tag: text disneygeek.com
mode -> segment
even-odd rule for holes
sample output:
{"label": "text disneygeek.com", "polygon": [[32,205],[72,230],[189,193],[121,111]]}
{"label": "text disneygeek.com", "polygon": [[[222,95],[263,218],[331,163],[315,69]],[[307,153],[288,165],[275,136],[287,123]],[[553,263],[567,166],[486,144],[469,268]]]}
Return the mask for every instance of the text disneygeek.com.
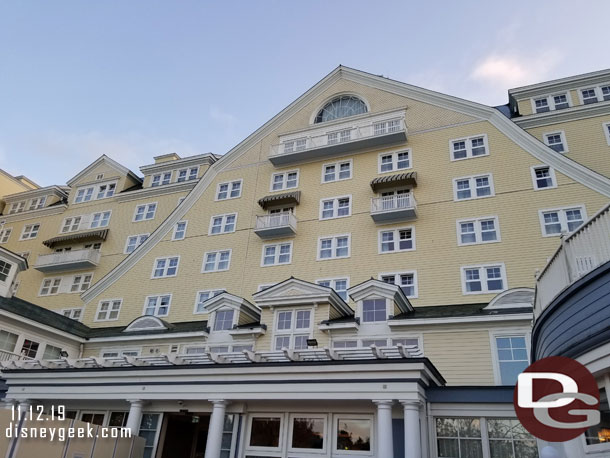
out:
{"label": "text disneygeek.com", "polygon": [[127,428],[109,427],[99,427],[94,425],[90,425],[79,427],[49,427],[41,426],[31,427],[23,426],[19,427],[19,425],[11,422],[5,430],[5,436],[10,439],[17,438],[37,438],[63,442],[67,439],[82,438],[131,438],[131,430]]}

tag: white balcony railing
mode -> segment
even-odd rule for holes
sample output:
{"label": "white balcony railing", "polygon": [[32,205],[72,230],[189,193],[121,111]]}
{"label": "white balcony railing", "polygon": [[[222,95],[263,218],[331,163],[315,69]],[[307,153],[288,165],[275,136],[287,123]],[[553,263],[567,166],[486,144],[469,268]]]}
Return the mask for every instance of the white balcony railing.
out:
{"label": "white balcony railing", "polygon": [[6,361],[27,360],[33,360],[32,358],[15,353],[4,350],[0,350],[0,361]]}
{"label": "white balcony railing", "polygon": [[283,212],[267,215],[257,216],[256,223],[256,230],[273,229],[283,227],[291,227],[296,233],[297,221],[295,215],[291,212]]}
{"label": "white balcony railing", "polygon": [[39,255],[34,267],[37,269],[55,266],[59,266],[77,264],[85,264],[98,265],[100,258],[100,251],[92,249],[83,249],[81,250],[75,250],[58,252],[44,255]]}
{"label": "white balcony railing", "polygon": [[271,147],[271,157],[291,154],[363,140],[381,137],[406,131],[404,109],[374,116],[369,116],[354,120],[324,126],[286,135],[280,137],[280,143]]}
{"label": "white balcony railing", "polygon": [[563,237],[560,246],[550,259],[545,267],[538,276],[536,286],[536,296],[534,312],[536,317],[550,304],[559,293],[578,279],[601,265],[610,261],[610,203],[572,233]]}
{"label": "white balcony railing", "polygon": [[416,207],[416,203],[415,199],[411,193],[403,194],[389,196],[385,196],[371,199],[371,213],[376,213],[391,212],[399,210],[404,210],[413,209]]}

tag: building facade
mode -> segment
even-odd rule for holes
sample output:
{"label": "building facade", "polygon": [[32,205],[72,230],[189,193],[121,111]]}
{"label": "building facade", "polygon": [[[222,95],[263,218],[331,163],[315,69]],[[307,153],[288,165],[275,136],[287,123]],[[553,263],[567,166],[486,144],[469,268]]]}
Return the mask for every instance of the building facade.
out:
{"label": "building facade", "polygon": [[511,90],[507,107],[489,107],[340,66],[225,155],[163,156],[141,169],[143,180],[105,155],[63,185],[7,195],[0,245],[30,262],[0,304],[8,401],[48,403],[61,400],[79,420],[131,427],[147,438],[146,456],[223,457],[536,457],[542,445],[520,428],[511,403],[516,375],[529,364],[535,276],[556,249],[562,234],[575,231],[610,198],[610,70]]}

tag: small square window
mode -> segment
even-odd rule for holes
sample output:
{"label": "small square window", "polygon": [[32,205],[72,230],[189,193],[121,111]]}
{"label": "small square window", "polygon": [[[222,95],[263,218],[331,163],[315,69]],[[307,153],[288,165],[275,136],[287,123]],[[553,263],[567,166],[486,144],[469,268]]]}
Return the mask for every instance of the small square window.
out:
{"label": "small square window", "polygon": [[563,132],[559,132],[544,134],[545,143],[551,148],[559,153],[567,153],[568,151],[564,133]]}
{"label": "small square window", "polygon": [[547,166],[538,166],[532,168],[532,177],[535,190],[550,189],[556,187],[556,181],[554,171],[551,167]]}
{"label": "small square window", "polygon": [[362,318],[363,322],[375,322],[386,321],[387,317],[386,300],[384,299],[367,299],[362,301]]}
{"label": "small square window", "polygon": [[215,312],[214,327],[214,331],[224,331],[232,329],[233,325],[234,310],[219,310]]}

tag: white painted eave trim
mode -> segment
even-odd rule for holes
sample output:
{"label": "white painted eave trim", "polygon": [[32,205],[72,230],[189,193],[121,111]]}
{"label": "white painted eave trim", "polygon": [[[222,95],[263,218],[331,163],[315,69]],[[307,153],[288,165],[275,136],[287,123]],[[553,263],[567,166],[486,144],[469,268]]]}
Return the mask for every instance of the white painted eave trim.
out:
{"label": "white painted eave trim", "polygon": [[105,163],[120,173],[130,177],[136,181],[141,182],[142,180],[130,170],[112,159],[104,154],[97,159],[67,182],[70,187],[83,176],[88,174],[92,170],[100,164]]}
{"label": "white painted eave trim", "polygon": [[601,83],[610,79],[610,69],[606,69],[597,71],[539,83],[519,87],[508,90],[508,94],[516,99],[527,98],[537,95],[564,89],[573,89],[584,84],[586,82],[592,84]]}
{"label": "white painted eave trim", "polygon": [[209,333],[202,331],[197,331],[195,332],[169,333],[159,334],[125,335],[114,337],[103,337],[91,338],[87,340],[87,343],[108,342],[139,341],[137,340],[158,340],[183,338],[208,337]]}
{"label": "white painted eave trim", "polygon": [[492,315],[473,317],[432,318],[405,319],[399,320],[388,320],[388,325],[391,327],[405,326],[428,325],[453,324],[458,324],[484,322],[511,321],[533,321],[533,313],[521,313],[519,314],[514,314]]}
{"label": "white painted eave trim", "polygon": [[136,200],[140,199],[181,192],[189,192],[197,185],[197,179],[189,181],[154,187],[150,187],[141,189],[118,194],[115,200],[118,202],[123,202]]}
{"label": "white painted eave trim", "polygon": [[142,166],[139,169],[143,174],[148,175],[160,172],[182,168],[207,164],[210,165],[216,161],[216,158],[210,153],[206,153],[200,155],[192,156],[175,160],[167,161],[156,164],[150,164]]}
{"label": "white painted eave trim", "polygon": [[337,330],[348,329],[352,329],[357,330],[361,326],[357,322],[353,322],[331,323],[320,324],[318,327],[319,330],[324,331]]}
{"label": "white painted eave trim", "polygon": [[67,197],[67,193],[58,186],[56,185],[25,191],[8,195],[3,198],[7,204],[18,202],[25,199],[30,199],[38,197],[47,196],[51,194],[61,198]]}
{"label": "white painted eave trim", "polygon": [[527,129],[549,125],[603,116],[610,114],[610,101],[603,101],[595,104],[574,106],[566,109],[553,111],[544,113],[537,113],[512,119],[513,122],[523,129]]}
{"label": "white painted eave trim", "polygon": [[63,213],[69,206],[66,204],[58,204],[51,207],[46,207],[39,209],[22,212],[9,215],[0,215],[0,221],[4,221],[7,223],[15,222],[32,219],[36,219],[40,217],[50,216]]}
{"label": "white painted eave trim", "polygon": [[261,326],[257,327],[247,328],[234,329],[228,330],[229,334],[233,336],[236,335],[240,336],[245,335],[260,336],[266,334],[266,330]]}
{"label": "white painted eave trim", "polygon": [[4,316],[10,318],[28,325],[42,330],[62,337],[79,343],[83,343],[87,342],[87,339],[76,336],[72,334],[27,318],[12,313],[5,310],[0,310],[0,316]]}

